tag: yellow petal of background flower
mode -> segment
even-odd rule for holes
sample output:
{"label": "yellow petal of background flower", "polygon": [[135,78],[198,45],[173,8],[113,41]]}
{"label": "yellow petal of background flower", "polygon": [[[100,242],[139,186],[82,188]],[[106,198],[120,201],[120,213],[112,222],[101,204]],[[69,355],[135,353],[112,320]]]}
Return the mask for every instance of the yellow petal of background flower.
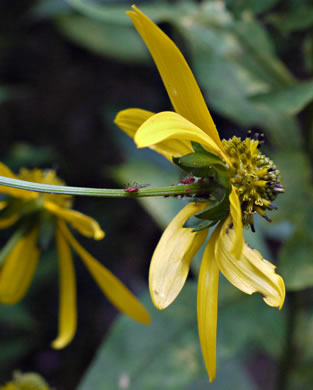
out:
{"label": "yellow petal of background flower", "polygon": [[97,240],[103,239],[105,235],[101,228],[96,220],[92,218],[77,211],[65,208],[60,207],[54,203],[49,201],[44,202],[44,207],[53,214],[63,219],[70,224],[74,228],[82,234],[88,237],[93,238]]}
{"label": "yellow petal of background flower", "polygon": [[233,285],[247,294],[251,294],[255,292],[260,292],[263,296],[264,301],[270,306],[281,308],[284,302],[285,296],[285,287],[283,279],[279,275],[275,273],[275,266],[265,260],[257,250],[251,248],[244,242],[242,254],[238,261],[231,252],[231,250],[235,236],[234,230],[229,228],[230,218],[228,218],[223,224],[215,250],[215,254],[218,266],[221,271],[224,275]]}
{"label": "yellow petal of background flower", "polygon": [[191,261],[203,243],[207,235],[208,230],[206,229],[199,232],[192,232],[192,228],[183,228],[183,225],[188,218],[203,209],[207,205],[204,203],[190,203],[181,210],[170,223],[164,232],[153,254],[149,271],[149,286],[150,292],[154,305],[159,309],[164,309],[174,301],[184,285],[188,274]]}
{"label": "yellow petal of background flower", "polygon": [[240,202],[236,189],[233,185],[232,191],[229,197],[230,205],[230,213],[232,218],[232,222],[234,227],[234,234],[233,245],[231,249],[231,253],[238,259],[240,259],[244,244],[243,226],[242,221],[242,214]]}
{"label": "yellow petal of background flower", "polygon": [[[9,195],[16,198],[30,199],[34,199],[38,197],[38,194],[34,192],[18,189],[1,185],[0,188],[0,193]],[[0,161],[0,176],[9,177],[7,178],[17,179],[16,175],[4,164]]]}
{"label": "yellow petal of background flower", "polygon": [[0,218],[0,229],[5,229],[10,226],[12,225],[19,219],[20,215],[18,214],[14,214],[9,216]]}
{"label": "yellow petal of background flower", "polygon": [[0,211],[6,208],[7,207],[8,203],[7,201],[0,201]]}
{"label": "yellow petal of background flower", "polygon": [[17,178],[13,172],[4,164],[1,161],[0,163],[0,175],[3,176],[15,179]]}
{"label": "yellow petal of background flower", "polygon": [[151,321],[150,315],[144,307],[130,291],[107,269],[83,248],[73,236],[63,221],[59,223],[62,233],[66,239],[81,258],[83,262],[95,280],[100,288],[106,296],[118,309],[137,321],[148,325]]}
{"label": "yellow petal of background flower", "polygon": [[[151,117],[146,121],[142,125],[135,134],[135,142],[139,148],[148,147],[155,144],[168,142],[168,140],[174,139],[179,141],[184,140],[189,142],[194,141],[201,143],[208,151],[216,155],[222,155],[222,152],[213,140],[199,128],[179,114],[172,112],[161,112]],[[185,150],[177,149],[177,153],[184,154]],[[223,154],[223,159],[227,158]]]}
{"label": "yellow petal of background flower", "polygon": [[0,302],[6,304],[14,304],[23,298],[27,291],[33,278],[37,265],[39,257],[39,251],[36,247],[36,242],[38,234],[37,228],[35,229],[20,239],[13,249],[7,257],[4,264],[1,269],[0,274]]}
{"label": "yellow petal of background flower", "polygon": [[158,69],[175,111],[205,131],[215,142],[219,146],[221,150],[224,150],[214,123],[205,102],[198,85],[185,59],[182,54],[171,39],[155,24],[137,8],[133,6],[134,12],[126,12],[133,22],[135,27],[141,36],[148,48]]}
{"label": "yellow petal of background flower", "polygon": [[[149,111],[138,109],[127,109],[118,113],[115,119],[115,123],[127,134],[134,139],[136,132],[141,125],[148,119],[155,114]],[[179,157],[192,152],[193,150],[190,142],[185,140],[177,140],[173,139],[164,141],[150,147],[151,149],[156,151],[172,162],[172,157],[177,156]]]}
{"label": "yellow petal of background flower", "polygon": [[199,336],[202,353],[209,376],[210,382],[214,381],[216,374],[216,347],[217,327],[218,305],[218,296],[219,270],[216,264],[214,252],[214,249],[219,232],[217,228],[213,233],[204,252],[201,264],[198,282],[197,305],[198,326]]}
{"label": "yellow petal of background flower", "polygon": [[59,301],[58,336],[52,343],[52,347],[56,349],[61,349],[68,345],[72,340],[75,334],[77,326],[77,315],[76,292],[76,283],[75,272],[71,250],[58,227],[56,230],[56,238],[59,262],[59,273],[60,277],[59,288]]}

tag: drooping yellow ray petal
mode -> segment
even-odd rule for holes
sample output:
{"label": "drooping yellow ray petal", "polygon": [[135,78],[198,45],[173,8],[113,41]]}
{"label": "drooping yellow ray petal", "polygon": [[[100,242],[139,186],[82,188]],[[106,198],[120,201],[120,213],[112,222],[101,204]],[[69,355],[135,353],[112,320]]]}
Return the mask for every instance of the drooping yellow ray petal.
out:
{"label": "drooping yellow ray petal", "polygon": [[[141,125],[148,119],[155,114],[149,111],[138,109],[127,109],[118,113],[115,119],[116,125],[120,127],[123,131],[131,137],[134,138],[136,132]],[[193,151],[190,141],[175,139],[170,139],[149,147],[159,153],[172,162],[172,157],[175,156],[180,157]]]}
{"label": "drooping yellow ray petal", "polygon": [[18,214],[14,214],[9,216],[1,218],[0,219],[0,229],[5,229],[12,225],[19,219],[20,215]]}
{"label": "drooping yellow ray petal", "polygon": [[173,302],[183,287],[188,275],[190,264],[192,259],[203,243],[207,235],[208,229],[193,233],[191,228],[183,228],[184,223],[189,217],[202,210],[207,205],[204,203],[190,203],[181,210],[169,224],[163,234],[154,252],[151,262],[149,272],[149,288],[153,303],[159,310],[164,309]]}
{"label": "drooping yellow ray petal", "polygon": [[[171,112],[161,112],[151,117],[146,121],[142,125],[135,134],[135,142],[139,148],[150,147],[161,142],[163,143],[173,139],[177,140],[193,141],[201,143],[208,151],[223,158],[226,162],[230,164],[229,160],[227,156],[206,133],[189,121],[177,113]],[[177,149],[178,154],[182,152]]]}
{"label": "drooping yellow ray petal", "polygon": [[95,280],[100,288],[106,296],[118,309],[137,321],[148,325],[151,321],[150,315],[144,307],[130,291],[107,269],[83,248],[73,236],[62,220],[59,224],[62,233],[66,239],[81,258],[83,262]]}
{"label": "drooping yellow ray petal", "polygon": [[44,204],[44,207],[53,214],[63,219],[67,222],[71,224],[71,226],[77,230],[82,234],[88,237],[95,238],[93,239],[99,240],[103,239],[105,235],[101,228],[96,220],[92,218],[77,211],[65,208],[60,207],[56,204],[47,200]]}
{"label": "drooping yellow ray petal", "polygon": [[238,259],[240,259],[244,244],[243,228],[242,219],[242,215],[240,201],[236,189],[233,185],[232,191],[229,197],[230,205],[230,213],[232,218],[232,222],[234,227],[234,233],[233,246],[230,252]]}
{"label": "drooping yellow ray petal", "polygon": [[222,150],[224,150],[214,123],[205,102],[198,85],[184,57],[174,43],[165,33],[137,8],[133,6],[134,12],[126,12],[133,22],[135,27],[141,36],[148,48],[158,69],[175,111],[196,125],[209,135]]}
{"label": "drooping yellow ray petal", "polygon": [[219,229],[215,229],[204,252],[201,264],[198,282],[197,305],[198,327],[200,343],[203,357],[209,376],[210,382],[214,381],[216,374],[216,347],[217,327],[218,305],[218,296],[219,270],[216,264],[214,250],[217,238],[219,233]]}
{"label": "drooping yellow ray petal", "polygon": [[14,304],[23,298],[26,293],[33,278],[37,265],[39,257],[39,251],[36,247],[36,242],[39,230],[35,229],[20,239],[6,259],[5,262],[0,271],[0,302],[6,304]]}
{"label": "drooping yellow ray petal", "polygon": [[60,281],[59,288],[59,317],[58,336],[52,343],[52,347],[56,349],[61,349],[68,345],[72,340],[76,332],[77,324],[77,315],[76,292],[76,282],[75,273],[71,250],[62,234],[61,230],[57,226],[56,233],[56,239],[58,252]]}
{"label": "drooping yellow ray petal", "polygon": [[235,258],[231,251],[235,237],[234,229],[228,227],[231,220],[229,216],[223,224],[215,250],[215,255],[217,262],[219,268],[224,275],[233,285],[247,294],[251,294],[255,292],[260,292],[263,296],[264,301],[270,306],[281,308],[284,302],[285,294],[285,287],[283,279],[279,275],[275,273],[275,266],[265,260],[257,250],[250,248],[245,242],[244,244],[241,256],[239,260]]}
{"label": "drooping yellow ray petal", "polygon": [[[34,192],[19,189],[11,187],[1,185],[0,188],[0,193],[9,195],[16,198],[30,199],[34,199],[38,197],[38,194]],[[4,164],[0,161],[0,176],[9,177],[7,178],[17,179],[16,175]]]}

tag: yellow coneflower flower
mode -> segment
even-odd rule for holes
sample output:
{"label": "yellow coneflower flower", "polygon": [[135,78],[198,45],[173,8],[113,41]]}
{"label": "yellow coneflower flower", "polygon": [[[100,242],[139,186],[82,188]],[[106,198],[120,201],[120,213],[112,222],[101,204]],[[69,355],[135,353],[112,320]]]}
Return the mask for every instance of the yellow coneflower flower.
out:
{"label": "yellow coneflower flower", "polygon": [[[116,277],[81,246],[69,229],[67,224],[85,236],[98,240],[104,238],[104,233],[98,223],[93,218],[71,209],[73,199],[69,196],[37,193],[23,190],[0,186],[0,193],[5,195],[0,204],[0,228],[4,229],[16,223],[17,228],[11,239],[1,253],[0,284],[0,303],[9,304],[15,304],[23,298],[27,291],[34,276],[38,261],[40,252],[37,247],[40,231],[44,229],[44,235],[50,228],[55,233],[59,262],[60,282],[58,335],[51,345],[57,349],[62,348],[70,343],[76,332],[77,320],[76,295],[76,283],[71,248],[77,253],[100,288],[110,301],[121,311],[138,321],[146,324],[150,322],[150,316],[144,307],[136,298]],[[14,175],[12,171],[0,162],[0,175],[44,184],[62,185],[63,183],[52,170],[46,171],[21,169],[19,175]]]}
{"label": "yellow coneflower flower", "polygon": [[[215,206],[211,198],[196,199],[182,209],[165,230],[153,254],[149,274],[149,284],[152,300],[157,308],[163,309],[172,303],[182,289],[188,274],[191,260],[205,241],[210,227],[217,225],[211,236],[205,249],[199,274],[197,304],[199,337],[203,356],[210,380],[214,381],[216,374],[216,340],[219,270],[235,287],[248,294],[260,292],[268,305],[281,308],[285,297],[285,286],[282,278],[275,273],[275,266],[265,260],[257,250],[251,248],[244,242],[243,225],[250,226],[253,230],[253,216],[256,212],[266,218],[265,210],[274,208],[271,202],[283,188],[280,183],[279,174],[273,162],[263,155],[258,148],[261,140],[249,138],[242,141],[237,137],[221,141],[218,133],[193,74],[183,56],[171,39],[165,34],[142,12],[133,5],[133,12],[127,12],[148,48],[159,71],[173,106],[176,112],[168,112],[154,113],[140,109],[128,109],[120,112],[114,122],[124,131],[133,138],[139,148],[149,147],[183,168],[189,167],[189,172],[193,173],[193,165],[200,168],[202,160],[211,162],[202,166],[227,182],[225,186],[220,186],[224,198]],[[188,222],[193,216],[203,221],[196,229],[188,226]],[[192,180],[202,181],[201,175],[195,174]],[[218,174],[218,169],[222,169],[222,174]]]}

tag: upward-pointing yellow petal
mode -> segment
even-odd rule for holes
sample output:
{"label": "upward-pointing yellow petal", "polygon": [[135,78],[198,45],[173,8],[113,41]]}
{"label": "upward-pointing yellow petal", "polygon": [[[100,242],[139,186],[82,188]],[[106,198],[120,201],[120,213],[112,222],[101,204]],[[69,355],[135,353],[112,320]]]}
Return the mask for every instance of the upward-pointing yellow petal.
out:
{"label": "upward-pointing yellow petal", "polygon": [[207,133],[222,150],[224,150],[214,123],[209,112],[198,85],[185,59],[180,51],[169,37],[155,24],[137,8],[133,5],[134,12],[126,12],[133,22],[135,27],[141,36],[148,48],[158,69],[175,111],[193,123]]}
{"label": "upward-pointing yellow petal", "polygon": [[[138,109],[127,109],[118,113],[115,119],[116,125],[120,127],[123,131],[131,137],[134,138],[137,131],[142,124],[148,119],[155,114],[149,111]],[[173,155],[174,156],[180,157],[193,151],[190,141],[179,139],[168,139],[163,142],[150,146],[150,149],[154,150],[159,153],[172,162]]]}
{"label": "upward-pointing yellow petal", "polygon": [[[177,113],[171,112],[162,112],[157,114],[156,114],[145,121],[135,134],[135,141],[138,147],[141,148],[153,145],[157,145],[161,142],[164,144],[170,140],[175,140],[188,142],[193,141],[201,143],[209,152],[222,157],[228,162],[228,158],[212,139],[208,135],[195,125]],[[186,149],[185,144],[182,144],[183,149],[177,148],[175,156],[178,156],[186,154]]]}
{"label": "upward-pointing yellow petal", "polygon": [[141,125],[148,119],[156,113],[142,109],[134,108],[126,109],[119,112],[114,119],[114,123],[123,130],[126,134],[132,138],[134,138],[136,132]]}

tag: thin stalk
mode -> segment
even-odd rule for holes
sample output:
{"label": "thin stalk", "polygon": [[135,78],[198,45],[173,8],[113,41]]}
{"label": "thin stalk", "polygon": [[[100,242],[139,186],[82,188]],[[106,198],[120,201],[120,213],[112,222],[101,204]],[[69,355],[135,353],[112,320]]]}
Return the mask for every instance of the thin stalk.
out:
{"label": "thin stalk", "polygon": [[300,293],[288,291],[286,295],[287,301],[288,302],[287,309],[287,317],[286,342],[283,351],[278,374],[276,386],[277,390],[286,390],[288,387],[288,382],[289,376],[295,364],[295,355],[296,357],[295,348],[295,338],[296,328],[299,311],[299,305],[298,298]]}
{"label": "thin stalk", "polygon": [[189,195],[209,193],[210,191],[209,185],[205,185],[204,183],[198,184],[181,184],[155,188],[142,188],[136,186],[125,189],[86,188],[84,187],[59,186],[37,183],[4,177],[0,175],[0,185],[2,185],[24,190],[54,194],[88,196],[96,197],[117,198],[153,197],[158,196],[170,196]]}

